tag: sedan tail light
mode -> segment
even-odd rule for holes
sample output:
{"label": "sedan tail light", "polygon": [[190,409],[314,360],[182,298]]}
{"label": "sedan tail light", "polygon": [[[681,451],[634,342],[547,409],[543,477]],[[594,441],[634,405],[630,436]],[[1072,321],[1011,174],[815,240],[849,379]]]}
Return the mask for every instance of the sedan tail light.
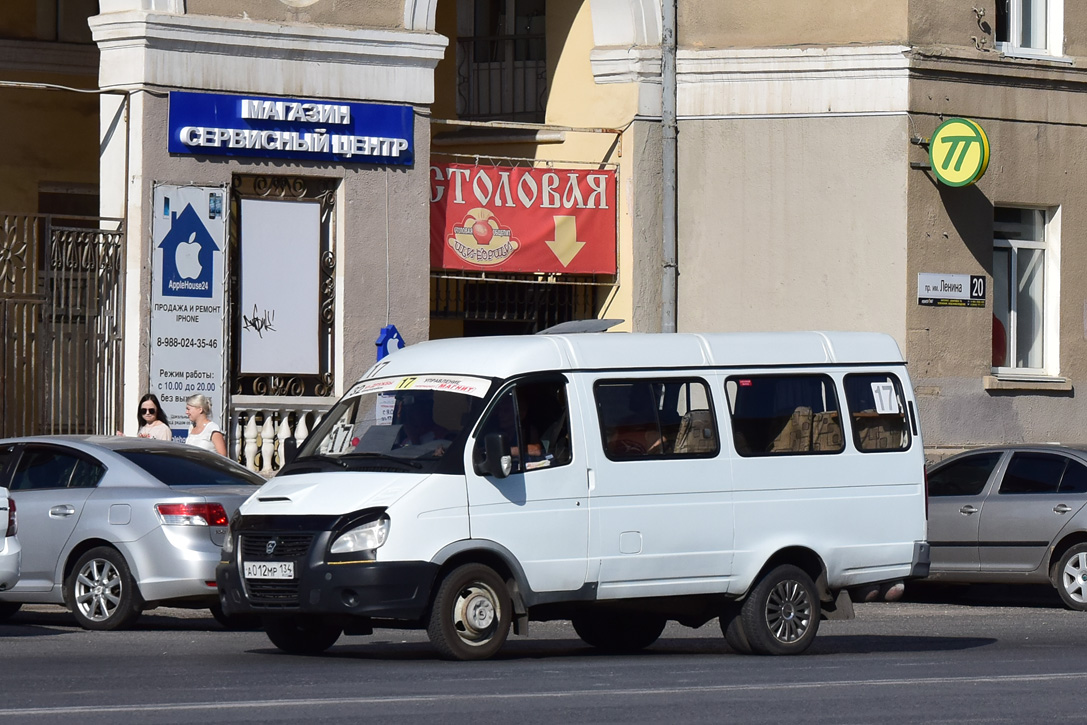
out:
{"label": "sedan tail light", "polygon": [[170,504],[157,504],[155,508],[163,524],[189,526],[227,526],[228,520],[224,507],[217,503],[172,503]]}
{"label": "sedan tail light", "polygon": [[8,501],[8,517],[6,533],[7,538],[17,535],[18,527],[16,511],[16,504],[14,500],[9,498]]}

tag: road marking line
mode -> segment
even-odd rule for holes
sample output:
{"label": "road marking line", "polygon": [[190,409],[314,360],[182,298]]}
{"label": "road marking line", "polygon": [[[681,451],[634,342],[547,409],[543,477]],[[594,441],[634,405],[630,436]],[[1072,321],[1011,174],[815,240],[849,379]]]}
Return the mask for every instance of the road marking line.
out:
{"label": "road marking line", "polygon": [[547,692],[489,693],[456,695],[438,694],[433,695],[383,696],[320,699],[314,698],[255,701],[189,703],[161,703],[137,705],[51,707],[43,708],[0,708],[0,717],[17,716],[155,712],[292,707],[309,707],[333,704],[337,705],[390,704],[462,701],[588,697],[629,697],[633,696],[795,690],[835,687],[892,687],[949,684],[1018,683],[1049,681],[1087,680],[1087,672],[1074,673],[1052,673],[1032,675],[1016,675],[827,681],[804,683],[774,683],[635,689],[577,690]]}

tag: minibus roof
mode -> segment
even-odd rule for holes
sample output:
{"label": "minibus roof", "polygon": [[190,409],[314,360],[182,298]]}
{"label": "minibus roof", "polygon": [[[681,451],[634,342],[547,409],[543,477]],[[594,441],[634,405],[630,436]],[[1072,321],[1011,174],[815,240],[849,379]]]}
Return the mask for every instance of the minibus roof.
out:
{"label": "minibus roof", "polygon": [[520,374],[549,370],[674,369],[708,367],[793,366],[848,364],[903,364],[904,360],[895,339],[883,333],[805,331],[801,332],[711,333],[707,334],[679,333],[662,334],[604,333],[457,338],[428,341],[409,346],[387,356],[380,369],[369,374],[379,376],[425,374],[462,374],[503,379]]}

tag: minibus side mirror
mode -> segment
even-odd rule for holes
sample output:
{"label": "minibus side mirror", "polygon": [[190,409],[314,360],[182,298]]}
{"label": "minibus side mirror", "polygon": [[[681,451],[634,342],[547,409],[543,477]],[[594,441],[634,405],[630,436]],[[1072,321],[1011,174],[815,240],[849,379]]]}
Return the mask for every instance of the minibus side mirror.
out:
{"label": "minibus side mirror", "polygon": [[509,476],[512,470],[512,456],[504,436],[499,433],[490,433],[484,439],[484,459],[476,463],[476,472],[482,475],[490,476],[501,479]]}
{"label": "minibus side mirror", "polygon": [[287,437],[283,443],[283,460],[282,465],[285,466],[294,461],[298,453],[298,444],[294,437]]}

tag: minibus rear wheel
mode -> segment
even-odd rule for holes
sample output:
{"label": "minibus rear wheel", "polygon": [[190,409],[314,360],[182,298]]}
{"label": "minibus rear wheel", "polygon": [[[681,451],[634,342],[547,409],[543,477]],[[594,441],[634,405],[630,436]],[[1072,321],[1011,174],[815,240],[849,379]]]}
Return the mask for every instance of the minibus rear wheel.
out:
{"label": "minibus rear wheel", "polygon": [[506,640],[511,625],[512,605],[505,581],[493,570],[485,565],[472,563],[460,566],[450,572],[442,581],[435,596],[427,629],[429,639],[442,658],[457,660],[481,660],[489,658],[499,651]]}
{"label": "minibus rear wheel", "polygon": [[763,655],[791,655],[803,653],[815,639],[821,615],[818,593],[810,575],[794,565],[782,565],[773,569],[762,578],[750,592],[741,609],[740,620],[744,635],[752,653]]}
{"label": "minibus rear wheel", "polygon": [[578,635],[585,643],[608,652],[632,653],[647,648],[659,638],[668,620],[658,615],[635,612],[607,612],[601,611],[578,614],[571,619],[573,627]]}

